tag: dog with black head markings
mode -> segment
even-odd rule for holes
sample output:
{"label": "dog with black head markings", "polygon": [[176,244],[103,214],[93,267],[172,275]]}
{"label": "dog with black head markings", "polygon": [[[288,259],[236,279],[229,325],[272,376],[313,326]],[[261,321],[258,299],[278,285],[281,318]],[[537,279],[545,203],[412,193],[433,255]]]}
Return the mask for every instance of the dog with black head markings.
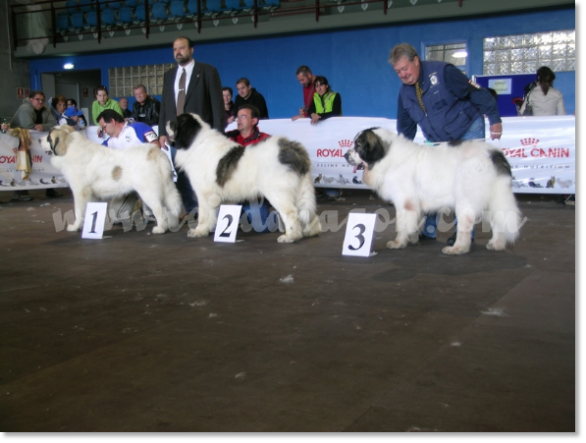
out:
{"label": "dog with black head markings", "polygon": [[52,151],[51,164],[60,170],[70,186],[74,198],[75,222],[67,227],[67,231],[77,231],[82,227],[87,203],[96,199],[106,199],[125,196],[133,191],[137,192],[144,203],[150,207],[158,224],[151,230],[155,234],[161,234],[178,223],[177,219],[182,207],[181,199],[172,179],[171,165],[166,155],[155,145],[140,145],[120,150],[108,148],[89,140],[70,126],[64,125],[53,128],[41,143],[43,147]]}
{"label": "dog with black head markings", "polygon": [[245,148],[212,128],[196,114],[182,114],[174,121],[168,122],[167,131],[176,148],[175,164],[186,172],[197,197],[199,206],[198,225],[188,231],[188,236],[193,237],[207,236],[215,227],[218,207],[222,202],[238,202],[263,196],[268,199],[279,214],[285,226],[285,233],[277,238],[279,243],[292,243],[304,237],[315,236],[321,232],[321,226],[316,213],[316,203],[309,156],[304,147],[299,143],[282,137],[274,136]]}
{"label": "dog with black head markings", "polygon": [[510,165],[500,150],[480,140],[442,143],[431,146],[417,144],[384,128],[371,128],[357,133],[353,146],[345,155],[347,162],[354,167],[354,173],[359,167],[364,169],[362,182],[377,192],[382,198],[393,202],[397,212],[396,238],[386,244],[389,249],[399,249],[418,242],[418,230],[424,213],[433,213],[445,208],[454,209],[458,220],[457,239],[453,246],[447,246],[442,249],[443,254],[456,255],[468,253],[471,245],[471,233],[475,220],[486,216],[490,222],[493,234],[487,245],[488,250],[503,250],[508,242],[513,243],[517,237],[521,223],[519,210],[511,187],[512,177]]}

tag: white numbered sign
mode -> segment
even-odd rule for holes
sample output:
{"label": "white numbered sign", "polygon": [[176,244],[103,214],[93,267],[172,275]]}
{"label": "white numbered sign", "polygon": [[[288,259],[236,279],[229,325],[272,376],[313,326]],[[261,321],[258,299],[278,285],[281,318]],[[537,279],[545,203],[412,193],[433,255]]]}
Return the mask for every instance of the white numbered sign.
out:
{"label": "white numbered sign", "polygon": [[359,256],[367,257],[371,255],[371,248],[375,224],[377,214],[349,213],[343,245],[342,255]]}
{"label": "white numbered sign", "polygon": [[240,216],[242,209],[242,205],[221,205],[220,208],[216,225],[214,240],[216,242],[225,242],[234,243],[236,240],[236,235],[240,222]]}
{"label": "white numbered sign", "polygon": [[89,239],[102,239],[107,211],[108,202],[91,202],[87,204],[82,232],[82,238]]}

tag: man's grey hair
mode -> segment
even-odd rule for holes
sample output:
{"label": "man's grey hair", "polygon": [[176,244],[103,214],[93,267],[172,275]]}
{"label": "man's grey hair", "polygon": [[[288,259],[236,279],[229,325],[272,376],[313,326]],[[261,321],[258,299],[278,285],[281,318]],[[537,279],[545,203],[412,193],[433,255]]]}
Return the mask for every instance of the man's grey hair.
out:
{"label": "man's grey hair", "polygon": [[133,91],[137,90],[138,89],[142,89],[142,90],[146,95],[147,91],[146,87],[142,84],[138,84],[134,86]]}
{"label": "man's grey hair", "polygon": [[401,58],[406,57],[411,63],[415,57],[420,58],[417,52],[414,47],[406,43],[402,43],[395,46],[392,50],[389,59],[389,63],[394,66]]}

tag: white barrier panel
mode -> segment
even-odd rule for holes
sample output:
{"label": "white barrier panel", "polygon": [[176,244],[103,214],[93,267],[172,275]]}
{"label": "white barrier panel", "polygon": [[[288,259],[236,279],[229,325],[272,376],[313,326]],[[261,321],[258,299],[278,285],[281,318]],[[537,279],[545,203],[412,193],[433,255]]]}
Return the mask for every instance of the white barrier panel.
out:
{"label": "white barrier panel", "polygon": [[[534,193],[575,194],[575,118],[571,116],[553,117],[503,117],[503,136],[501,140],[489,141],[496,147],[501,148],[511,165],[514,178],[513,191],[519,193]],[[373,127],[385,127],[392,131],[396,131],[396,120],[381,118],[355,117],[335,117],[314,125],[309,125],[309,119],[300,119],[294,122],[289,119],[262,120],[259,125],[261,131],[274,135],[282,135],[302,143],[308,150],[312,164],[312,174],[315,187],[368,189],[362,182],[362,170],[355,174],[344,158],[344,154],[351,147],[353,139],[359,131]],[[23,182],[21,172],[16,170],[16,151],[19,139],[0,133],[0,190],[17,190],[60,187],[67,187],[65,180],[50,163],[50,152],[45,152],[40,145],[40,140],[46,133],[31,131],[33,142],[31,146],[32,168],[31,179]],[[83,131],[90,140],[101,143],[102,139],[97,136],[97,127],[93,126]],[[423,144],[423,135],[418,131],[415,141]],[[226,130],[235,129],[237,124],[233,123]]]}
{"label": "white barrier panel", "polygon": [[41,189],[68,187],[67,183],[59,171],[52,166],[49,159],[53,152],[43,150],[40,144],[40,138],[46,138],[48,134],[45,132],[40,132],[31,130],[30,133],[32,141],[30,146],[31,162],[31,172],[28,180],[22,180],[22,172],[16,170],[16,160],[19,143],[19,139],[0,132],[0,191],[11,191]]}

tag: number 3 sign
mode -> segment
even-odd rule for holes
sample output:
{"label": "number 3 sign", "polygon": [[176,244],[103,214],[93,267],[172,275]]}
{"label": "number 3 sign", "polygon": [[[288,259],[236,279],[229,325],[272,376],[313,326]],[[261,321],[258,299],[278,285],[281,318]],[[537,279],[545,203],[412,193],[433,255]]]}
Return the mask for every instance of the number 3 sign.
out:
{"label": "number 3 sign", "polygon": [[236,240],[236,235],[240,222],[240,217],[242,206],[240,205],[221,205],[216,226],[214,238],[214,242],[225,242],[234,243]]}
{"label": "number 3 sign", "polygon": [[349,213],[343,245],[342,255],[359,256],[367,257],[371,255],[371,248],[374,229],[376,221],[376,214]]}

